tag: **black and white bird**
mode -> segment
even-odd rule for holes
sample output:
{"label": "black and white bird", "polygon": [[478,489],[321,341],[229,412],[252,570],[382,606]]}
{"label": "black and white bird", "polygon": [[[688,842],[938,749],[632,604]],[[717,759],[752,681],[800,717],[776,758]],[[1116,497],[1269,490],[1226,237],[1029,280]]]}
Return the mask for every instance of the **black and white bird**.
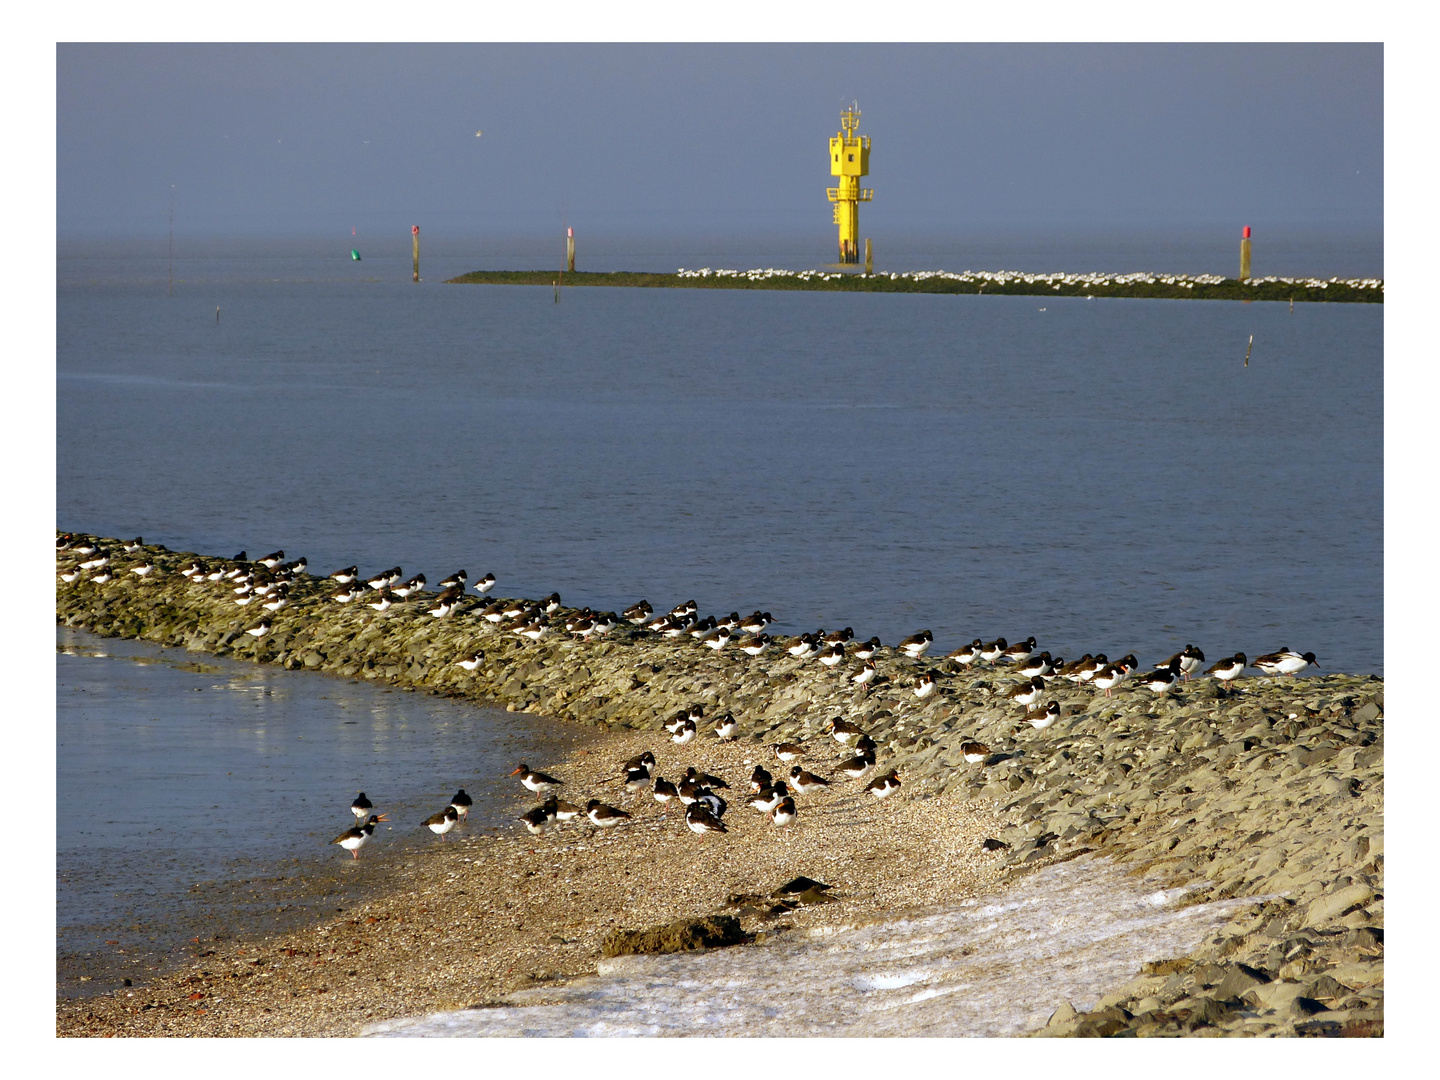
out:
{"label": "black and white bird", "polygon": [[653,607],[644,599],[627,609],[621,614],[624,619],[634,625],[642,625],[654,615]]}
{"label": "black and white bird", "polygon": [[984,646],[982,640],[977,638],[970,645],[964,646],[947,654],[947,658],[963,666],[969,666],[979,659]]}
{"label": "black and white bird", "polygon": [[901,785],[896,770],[892,769],[884,775],[873,780],[864,789],[878,799],[884,799],[889,797],[900,790]]}
{"label": "black and white bird", "polygon": [[329,579],[334,581],[338,584],[346,585],[354,583],[356,579],[358,571],[358,566],[352,566],[350,567],[337,570],[328,575]]}
{"label": "black and white bird", "polygon": [[934,671],[927,671],[919,677],[914,688],[914,692],[917,698],[924,699],[933,693],[937,684]]}
{"label": "black and white bird", "polygon": [[438,582],[438,586],[443,589],[456,588],[463,590],[467,581],[467,576],[466,572],[463,568]]}
{"label": "black and white bird", "polygon": [[1060,718],[1061,712],[1058,700],[1052,700],[1042,709],[1034,709],[1027,711],[1024,720],[1037,730],[1044,730],[1052,726]]}
{"label": "black and white bird", "polygon": [[868,685],[877,677],[877,668],[873,659],[867,659],[860,669],[849,676],[849,681],[866,691]]}
{"label": "black and white bird", "polygon": [[809,772],[797,765],[792,767],[789,775],[791,787],[800,794],[808,794],[820,791],[830,786],[830,780]]}
{"label": "black and white bird", "polygon": [[1311,652],[1301,654],[1287,648],[1283,648],[1277,652],[1260,656],[1251,662],[1252,666],[1272,676],[1279,675],[1294,675],[1308,666],[1319,666],[1315,654]]}
{"label": "black and white bird", "polygon": [[1195,672],[1199,670],[1200,666],[1205,660],[1204,653],[1192,644],[1187,644],[1185,649],[1169,658],[1161,667],[1166,667],[1173,663],[1178,661],[1180,674],[1183,680],[1188,681]]}
{"label": "black and white bird", "polygon": [[717,719],[714,729],[716,737],[727,741],[735,739],[738,735],[738,725],[731,713],[727,712]]}
{"label": "black and white bird", "polygon": [[432,832],[443,837],[455,827],[459,819],[458,813],[454,806],[447,806],[444,810],[430,816],[422,822],[422,826],[428,827]]}
{"label": "black and white bird", "polygon": [[854,652],[855,657],[862,660],[868,660],[872,658],[881,647],[881,642],[879,636],[873,636],[867,641],[859,644],[855,647]]}
{"label": "black and white bird", "polygon": [[521,783],[529,790],[538,794],[544,794],[549,792],[554,788],[562,785],[562,781],[543,773],[532,770],[526,764],[522,763],[508,775],[513,776],[520,775]]}
{"label": "black and white bird", "polygon": [[687,716],[672,736],[671,741],[678,745],[685,745],[694,740],[697,733],[697,727],[694,721]]}
{"label": "black and white bird", "polygon": [[902,640],[897,648],[910,658],[919,658],[925,655],[933,642],[933,636],[930,630],[925,629]]}
{"label": "black and white bird", "polygon": [[1036,653],[1036,638],[1032,635],[1022,642],[1018,642],[1010,645],[1003,651],[999,659],[1012,663],[1017,663],[1027,660]]}
{"label": "black and white bird", "polygon": [[1152,671],[1141,679],[1141,684],[1158,695],[1167,694],[1180,680],[1181,661],[1177,656],[1165,666]]}
{"label": "black and white bird", "polygon": [[350,807],[352,813],[359,821],[363,822],[368,814],[373,809],[373,805],[363,791],[358,793],[357,797],[352,803]]}
{"label": "black and white bird", "polygon": [[798,815],[793,798],[785,797],[768,813],[775,827],[783,828],[793,824]]}
{"label": "black and white bird", "polygon": [[482,595],[486,594],[492,590],[497,582],[494,573],[488,573],[476,582],[473,587],[474,591]]}
{"label": "black and white bird", "polygon": [[692,832],[702,836],[711,833],[724,833],[729,830],[722,820],[714,814],[710,806],[705,802],[697,800],[686,807],[686,823]]}
{"label": "black and white bird", "polygon": [[591,799],[586,803],[585,812],[590,822],[598,828],[613,828],[632,816],[625,811],[595,799]]}
{"label": "black and white bird", "polygon": [[462,821],[468,819],[468,814],[473,804],[473,800],[461,787],[452,799],[450,805],[457,813],[457,814]]}
{"label": "black and white bird", "polygon": [[866,733],[859,726],[836,715],[829,722],[829,730],[833,738],[843,745],[849,745],[859,740]]}
{"label": "black and white bird", "polygon": [[344,849],[350,851],[353,858],[358,859],[359,849],[366,844],[373,834],[377,823],[387,821],[387,815],[371,815],[365,822],[346,830],[329,843],[339,845]]}
{"label": "black and white bird", "polygon": [[269,618],[263,618],[257,626],[247,629],[246,633],[258,639],[268,634],[271,628],[271,622]]}
{"label": "black and white bird", "polygon": [[1206,670],[1206,674],[1222,682],[1228,683],[1241,675],[1247,664],[1246,654],[1239,652],[1232,657],[1219,661]]}
{"label": "black and white bird", "polygon": [[988,663],[995,663],[1009,646],[1005,638],[1001,637],[983,645],[980,654],[980,658]]}

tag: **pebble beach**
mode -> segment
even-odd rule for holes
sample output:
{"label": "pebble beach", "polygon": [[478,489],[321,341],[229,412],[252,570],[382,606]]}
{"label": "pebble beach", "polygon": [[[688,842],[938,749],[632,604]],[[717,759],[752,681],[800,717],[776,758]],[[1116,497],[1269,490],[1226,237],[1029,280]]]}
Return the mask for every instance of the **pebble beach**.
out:
{"label": "pebble beach", "polygon": [[[393,868],[385,893],[313,926],[263,939],[199,944],[192,965],[146,985],[56,1006],[60,1036],[356,1035],[396,1018],[506,1003],[508,997],[592,976],[615,933],[725,915],[739,925],[738,949],[759,949],[837,920],[876,918],[1002,892],[1033,873],[1078,859],[1105,859],[1149,880],[1186,890],[1186,904],[1239,901],[1216,930],[1183,954],[1153,958],[1091,1002],[1048,1002],[1033,1035],[1371,1036],[1384,1034],[1384,680],[1341,674],[1188,680],[1161,694],[1130,681],[1108,696],[1088,685],[1048,679],[1043,698],[1059,702],[1060,719],[1038,730],[1008,695],[1022,680],[1011,668],[878,650],[875,680],[862,690],[849,682],[855,660],[829,668],[774,647],[756,658],[622,625],[599,638],[580,641],[563,628],[573,611],[559,606],[539,641],[505,632],[478,615],[490,598],[470,597],[444,618],[430,615],[434,592],[380,611],[333,601],[334,583],[300,573],[264,637],[247,634],[259,617],[236,607],[226,582],[192,581],[178,572],[198,558],[219,569],[230,561],[100,539],[117,571],[109,582],[57,582],[57,621],[63,626],[480,702],[589,727],[592,737],[566,761],[529,763],[561,779],[565,799],[601,798],[633,815],[612,831],[566,822],[541,833],[458,829]],[[828,775],[845,751],[827,732],[834,716],[861,726],[878,744],[875,772],[799,800],[798,821],[782,831],[743,804],[743,781],[756,762],[781,775],[770,746],[788,740],[807,747],[806,767]],[[615,779],[623,760],[650,749],[663,776],[695,763],[736,788],[724,835],[698,836],[645,792],[629,796]],[[739,735],[723,742],[704,726],[691,745],[674,746],[662,723],[698,703],[709,717],[733,714]],[[863,791],[866,780],[896,769],[902,790],[881,803]],[[800,875],[828,885],[804,903],[775,890]],[[517,784],[514,816],[536,804]],[[935,690],[917,698],[917,679],[933,671]],[[472,672],[457,661],[483,652]],[[62,570],[80,560],[59,552]]]}

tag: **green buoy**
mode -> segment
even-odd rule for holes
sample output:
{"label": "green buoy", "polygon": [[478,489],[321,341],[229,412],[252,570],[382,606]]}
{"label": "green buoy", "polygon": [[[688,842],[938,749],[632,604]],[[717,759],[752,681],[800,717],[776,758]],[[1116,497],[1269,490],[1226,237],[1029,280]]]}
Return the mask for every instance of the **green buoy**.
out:
{"label": "green buoy", "polygon": [[357,249],[352,249],[351,256],[353,261],[361,261],[361,256]]}

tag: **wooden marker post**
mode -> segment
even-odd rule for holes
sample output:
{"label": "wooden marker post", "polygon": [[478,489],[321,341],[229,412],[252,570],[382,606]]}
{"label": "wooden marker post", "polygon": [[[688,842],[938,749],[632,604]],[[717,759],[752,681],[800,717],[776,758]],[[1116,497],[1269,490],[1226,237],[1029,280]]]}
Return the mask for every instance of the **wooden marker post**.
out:
{"label": "wooden marker post", "polygon": [[865,244],[865,275],[868,277],[873,275],[873,261],[872,244],[870,239],[866,237]]}
{"label": "wooden marker post", "polygon": [[413,225],[412,230],[413,267],[412,281],[418,283],[420,279],[419,263],[420,253],[419,229],[418,225]]}
{"label": "wooden marker post", "polygon": [[575,241],[573,228],[567,226],[566,251],[566,268],[568,272],[575,273]]}
{"label": "wooden marker post", "polygon": [[1239,280],[1243,282],[1249,280],[1251,276],[1251,227],[1246,224],[1243,228],[1240,252],[1240,263]]}

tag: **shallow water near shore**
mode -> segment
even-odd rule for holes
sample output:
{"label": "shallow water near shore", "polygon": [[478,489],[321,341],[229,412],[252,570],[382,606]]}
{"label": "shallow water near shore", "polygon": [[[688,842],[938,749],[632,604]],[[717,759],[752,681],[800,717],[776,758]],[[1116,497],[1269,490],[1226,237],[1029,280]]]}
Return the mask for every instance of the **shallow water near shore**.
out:
{"label": "shallow water near shore", "polygon": [[[443,842],[418,825],[463,786],[476,801],[466,830],[473,833],[504,824],[497,809],[513,791],[504,774],[528,753],[539,761],[566,753],[584,738],[583,730],[455,701],[315,674],[302,673],[58,628],[57,641],[57,990],[65,997],[104,992],[203,953],[217,934],[229,939],[284,929],[348,908],[387,884],[389,868],[421,844]],[[327,841],[354,823],[348,803],[361,789],[389,819],[356,859]]]}
{"label": "shallow water near shore", "polygon": [[1157,889],[1105,859],[1083,857],[1024,877],[1002,893],[962,902],[948,908],[847,926],[844,920],[759,947],[732,947],[698,955],[630,956],[600,961],[598,975],[565,986],[519,992],[508,1006],[443,1013],[373,1025],[366,1034],[402,1037],[826,1036],[831,1037],[988,1037],[1019,1034],[1039,1028],[1062,1001],[1081,1011],[1094,1008],[1100,995],[1138,974],[1142,963],[1188,952],[1254,897],[1182,907],[1184,889]]}

